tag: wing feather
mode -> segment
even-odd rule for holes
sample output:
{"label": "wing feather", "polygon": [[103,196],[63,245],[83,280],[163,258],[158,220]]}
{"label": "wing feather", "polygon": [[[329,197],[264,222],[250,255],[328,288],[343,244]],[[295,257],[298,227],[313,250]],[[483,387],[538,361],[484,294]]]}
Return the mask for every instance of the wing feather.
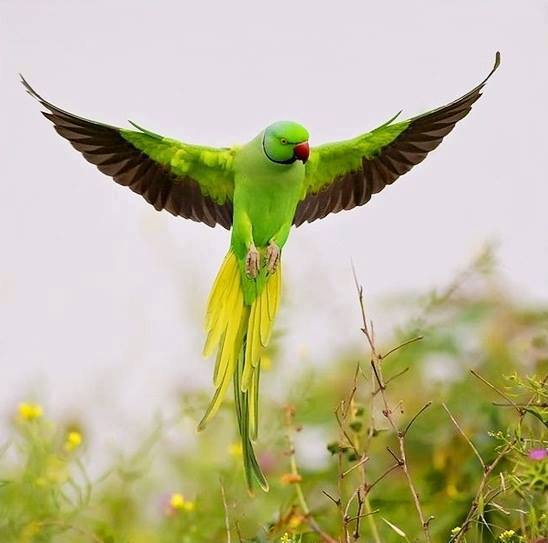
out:
{"label": "wing feather", "polygon": [[58,108],[38,95],[21,76],[24,86],[29,94],[39,101],[46,110],[41,113],[52,122],[57,133],[64,138],[91,163],[103,173],[113,178],[117,183],[128,187],[134,192],[141,195],[158,211],[164,209],[173,214],[212,226],[219,224],[228,229],[232,226],[232,203],[234,184],[232,166],[234,149],[218,149],[195,146],[162,137],[137,127],[139,131],[127,130],[85,119]]}
{"label": "wing feather", "polygon": [[494,66],[486,78],[472,90],[449,104],[403,122],[394,123],[395,117],[375,130],[351,140],[328,144],[312,149],[310,160],[307,166],[303,197],[298,205],[293,222],[296,226],[322,218],[329,214],[363,205],[368,202],[372,195],[379,192],[426,158],[427,154],[437,148],[445,136],[451,132],[457,123],[469,113],[473,104],[480,98],[483,87],[500,64],[500,55],[497,51]]}

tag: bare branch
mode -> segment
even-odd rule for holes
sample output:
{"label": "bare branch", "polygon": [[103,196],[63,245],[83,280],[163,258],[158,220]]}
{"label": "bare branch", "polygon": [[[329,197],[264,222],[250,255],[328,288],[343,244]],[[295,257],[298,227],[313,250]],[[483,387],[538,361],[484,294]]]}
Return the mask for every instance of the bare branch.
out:
{"label": "bare branch", "polygon": [[343,478],[345,477],[354,470],[362,465],[369,460],[369,457],[365,456],[363,456],[359,461],[341,474],[342,479]]}
{"label": "bare branch", "polygon": [[514,407],[518,412],[521,416],[523,413],[523,409],[518,406],[514,401],[503,392],[488,381],[480,375],[475,371],[471,369],[470,373],[480,380],[489,387],[502,397]]}
{"label": "bare branch", "polygon": [[481,464],[484,471],[486,470],[485,464],[480,454],[469,437],[466,434],[454,417],[451,413],[446,404],[442,403],[444,409],[458,430],[465,440],[469,445],[475,454]]}
{"label": "bare branch", "polygon": [[389,448],[391,447],[386,447],[387,450],[400,466],[402,465],[402,460]]}
{"label": "bare branch", "polygon": [[364,518],[377,513],[381,510],[379,509],[377,509],[366,513],[364,513],[358,516],[353,517],[349,519],[349,522],[351,522],[358,519],[359,518]]}
{"label": "bare branch", "polygon": [[[406,373],[411,368],[407,367],[402,370],[389,378],[385,381],[384,385],[386,386],[397,378]],[[378,388],[373,392],[373,396],[377,395],[380,391],[382,389]]]}
{"label": "bare branch", "polygon": [[415,337],[410,339],[403,342],[397,346],[389,350],[387,353],[383,354],[381,358],[384,360],[385,359],[392,354],[397,351],[408,345],[424,339],[424,336],[417,336]]}
{"label": "bare branch", "polygon": [[398,460],[399,461],[388,468],[372,483],[368,485],[367,489],[367,493],[369,493],[372,489],[372,488],[389,474],[396,469],[401,467],[402,465],[400,461]]}
{"label": "bare branch", "polygon": [[[415,416],[408,424],[403,433],[397,426],[390,409],[386,393],[386,384],[383,379],[381,364],[382,359],[377,350],[375,344],[375,335],[371,321],[368,322],[366,313],[363,293],[363,289],[359,284],[354,270],[353,269],[355,283],[358,293],[358,299],[360,306],[362,318],[362,331],[365,335],[371,351],[371,363],[372,371],[377,382],[379,390],[384,406],[383,413],[392,428],[398,439],[400,451],[401,459],[398,459],[396,455],[389,450],[396,460],[397,463],[403,468],[421,525],[426,543],[431,543],[429,524],[431,519],[427,520],[423,512],[419,497],[410,473],[406,457],[405,442],[405,437],[406,433],[419,415],[432,404],[428,402]],[[395,351],[391,350],[388,354]],[[399,346],[394,350],[398,350]]]}
{"label": "bare branch", "polygon": [[432,405],[432,401],[428,401],[417,413],[409,422],[402,433],[402,437],[404,437],[407,433],[412,425],[419,416],[427,409]]}
{"label": "bare branch", "polygon": [[321,492],[332,501],[338,507],[340,506],[341,502],[340,498],[336,499],[333,497],[326,491],[322,489]]}

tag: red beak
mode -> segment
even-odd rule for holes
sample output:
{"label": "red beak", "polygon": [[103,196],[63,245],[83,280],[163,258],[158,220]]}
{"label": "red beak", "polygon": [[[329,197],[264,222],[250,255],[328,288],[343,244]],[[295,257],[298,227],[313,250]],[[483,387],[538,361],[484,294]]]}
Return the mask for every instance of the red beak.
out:
{"label": "red beak", "polygon": [[308,142],[304,142],[294,146],[294,154],[297,159],[302,161],[304,163],[308,160],[310,153],[310,149],[309,144]]}

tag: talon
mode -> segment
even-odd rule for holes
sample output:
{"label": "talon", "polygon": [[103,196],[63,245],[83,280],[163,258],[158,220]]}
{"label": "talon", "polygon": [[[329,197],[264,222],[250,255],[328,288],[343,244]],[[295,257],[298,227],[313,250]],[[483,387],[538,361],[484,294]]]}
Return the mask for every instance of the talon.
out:
{"label": "talon", "polygon": [[267,247],[266,256],[266,262],[268,273],[270,274],[274,273],[276,269],[280,259],[280,249],[277,244],[272,240]]}
{"label": "talon", "polygon": [[258,250],[253,244],[249,249],[249,250],[246,256],[245,265],[245,269],[246,275],[250,278],[255,279],[258,275],[260,264],[260,256]]}

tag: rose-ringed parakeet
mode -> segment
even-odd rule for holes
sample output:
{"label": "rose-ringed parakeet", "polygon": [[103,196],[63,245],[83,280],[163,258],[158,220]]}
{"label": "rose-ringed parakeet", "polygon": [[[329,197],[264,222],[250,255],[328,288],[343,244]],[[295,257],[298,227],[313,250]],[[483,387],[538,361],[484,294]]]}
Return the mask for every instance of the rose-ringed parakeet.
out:
{"label": "rose-ringed parakeet", "polygon": [[255,479],[264,490],[269,488],[251,445],[257,439],[259,379],[262,353],[269,343],[274,320],[280,304],[281,282],[281,253],[292,227],[365,204],[370,198],[423,160],[470,110],[486,82],[499,65],[500,56],[497,52],[494,68],[481,83],[465,95],[447,105],[404,121],[390,120],[372,131],[349,140],[309,148],[307,130],[295,122],[277,122],[263,130],[247,144],[228,148],[210,148],[184,143],[155,134],[132,123],[135,129],[119,128],[78,117],[55,106],[41,97],[22,79],[26,89],[46,110],[43,114],[53,123],[55,130],[102,172],[141,195],[157,209],[212,226],[218,224],[232,231],[230,247],[216,278],[207,305],[205,355],[217,354],[214,375],[215,393],[199,426],[202,430],[218,409],[231,382],[234,388],[235,407],[242,444],[245,477],[250,491]]}

